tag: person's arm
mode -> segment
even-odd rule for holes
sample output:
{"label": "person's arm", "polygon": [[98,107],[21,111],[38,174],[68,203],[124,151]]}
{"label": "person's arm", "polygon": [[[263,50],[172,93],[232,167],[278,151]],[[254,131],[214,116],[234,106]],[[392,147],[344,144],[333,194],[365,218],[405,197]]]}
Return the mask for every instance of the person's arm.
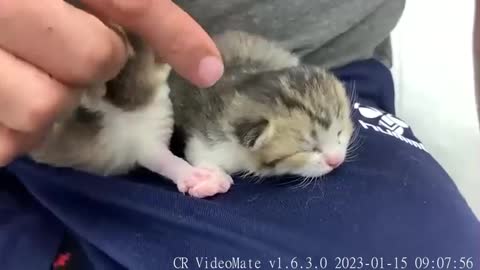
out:
{"label": "person's arm", "polygon": [[476,3],[475,12],[474,31],[473,44],[474,66],[475,93],[477,109],[478,120],[480,124],[480,0],[477,0]]}

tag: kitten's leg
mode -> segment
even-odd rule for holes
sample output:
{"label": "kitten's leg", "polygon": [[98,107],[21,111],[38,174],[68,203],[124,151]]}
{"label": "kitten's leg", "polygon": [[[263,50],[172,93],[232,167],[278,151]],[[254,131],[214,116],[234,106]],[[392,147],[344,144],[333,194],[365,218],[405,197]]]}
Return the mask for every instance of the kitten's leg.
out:
{"label": "kitten's leg", "polygon": [[[193,166],[203,168],[207,168],[212,171],[219,175],[223,175],[230,180],[230,186],[234,183],[228,172],[232,171],[236,171],[236,167],[241,167],[241,164],[234,164],[239,162],[238,160],[232,159],[231,155],[236,152],[232,150],[221,148],[220,150],[212,148],[212,146],[199,136],[193,136],[187,139],[185,147],[185,154],[186,158]],[[231,168],[233,164],[235,168]]]}
{"label": "kitten's leg", "polygon": [[199,166],[195,167],[191,165],[183,159],[176,156],[165,146],[160,146],[152,157],[142,160],[140,164],[150,170],[170,179],[176,184],[179,191],[183,193],[187,193],[194,197],[200,198],[212,196],[219,193],[224,193],[228,191],[233,182],[231,177],[222,171],[209,166]]}

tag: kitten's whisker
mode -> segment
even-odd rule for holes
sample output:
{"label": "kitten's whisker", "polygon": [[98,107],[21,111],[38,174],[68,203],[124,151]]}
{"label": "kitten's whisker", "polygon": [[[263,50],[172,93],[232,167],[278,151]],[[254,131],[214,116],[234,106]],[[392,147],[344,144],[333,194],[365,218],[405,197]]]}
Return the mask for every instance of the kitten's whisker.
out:
{"label": "kitten's whisker", "polygon": [[352,88],[351,95],[351,104],[352,106],[356,103],[358,99],[358,95],[356,87],[356,80],[352,80],[354,81],[349,83],[352,84],[351,90]]}
{"label": "kitten's whisker", "polygon": [[347,150],[346,156],[348,156],[354,153],[358,150],[358,146],[356,145],[354,146],[348,147]]}
{"label": "kitten's whisker", "polygon": [[356,102],[357,104],[358,100],[358,95],[356,87],[356,82],[354,79],[353,82],[350,82],[350,87],[352,90],[351,89],[350,100],[350,105],[352,109],[350,111],[350,117],[353,118],[354,111],[356,111],[353,108]]}
{"label": "kitten's whisker", "polygon": [[301,183],[301,179],[300,182],[299,183],[299,179],[300,179],[302,178],[296,178],[293,180],[288,182],[288,184],[294,184],[290,186],[289,189],[296,189],[296,188],[299,184],[300,183]]}
{"label": "kitten's whisker", "polygon": [[254,172],[250,172],[246,171],[244,172],[242,172],[242,174],[240,176],[242,179],[247,181],[250,183],[258,184],[262,182],[265,179]]}
{"label": "kitten's whisker", "polygon": [[345,157],[345,161],[351,160],[359,157],[359,155],[358,151],[349,151]]}
{"label": "kitten's whisker", "polygon": [[348,144],[349,146],[353,144],[357,141],[359,137],[359,133],[358,129],[355,129],[352,134],[351,138]]}
{"label": "kitten's whisker", "polygon": [[321,177],[316,177],[314,178],[314,182],[313,189],[315,189],[318,184],[319,186],[319,181],[321,181],[321,178],[324,176],[319,176]]}
{"label": "kitten's whisker", "polygon": [[306,180],[302,186],[302,189],[306,188],[311,182],[311,177],[307,177]]}
{"label": "kitten's whisker", "polygon": [[312,189],[316,188],[315,187],[316,177],[310,177],[308,184],[305,186],[307,187],[311,185],[313,182],[313,186]]}
{"label": "kitten's whisker", "polygon": [[304,184],[307,180],[306,176],[305,178],[304,176],[302,180],[297,186],[296,184],[295,189],[301,189]]}
{"label": "kitten's whisker", "polygon": [[352,157],[353,156],[357,156],[360,148],[360,146],[358,147],[347,150],[346,158]]}
{"label": "kitten's whisker", "polygon": [[306,188],[312,184],[312,182],[314,183],[317,178],[318,177],[309,176],[311,177],[306,177],[304,181],[303,180],[300,186],[298,187],[302,189]]}
{"label": "kitten's whisker", "polygon": [[299,189],[303,189],[308,185],[310,177],[309,179],[309,177],[305,177],[305,179],[302,183],[302,184],[299,188]]}
{"label": "kitten's whisker", "polygon": [[359,136],[360,132],[360,130],[357,126],[356,129],[355,127],[352,133],[352,135],[351,138],[352,136],[351,142],[355,141]]}
{"label": "kitten's whisker", "polygon": [[295,186],[295,189],[302,189],[306,188],[309,184],[311,184],[312,179],[315,179],[311,177],[303,177],[303,179],[299,184]]}
{"label": "kitten's whisker", "polygon": [[348,149],[352,152],[356,151],[362,147],[364,143],[364,141],[360,139],[356,141],[355,144],[353,144],[346,149]]}
{"label": "kitten's whisker", "polygon": [[353,156],[358,155],[358,148],[354,148],[350,149],[348,152],[347,150],[346,158]]}
{"label": "kitten's whisker", "polygon": [[287,182],[279,183],[279,186],[283,186],[288,185],[293,183],[298,182],[299,178],[297,177],[298,178],[294,178],[294,179]]}
{"label": "kitten's whisker", "polygon": [[349,152],[348,154],[347,152],[346,159],[356,157],[357,157],[360,155],[356,152]]}
{"label": "kitten's whisker", "polygon": [[363,144],[364,143],[360,136],[356,136],[347,147],[347,151],[357,151]]}
{"label": "kitten's whisker", "polygon": [[253,172],[245,171],[241,173],[242,174],[238,176],[243,179],[244,179],[248,178],[247,179],[249,182],[253,180],[251,177],[255,175],[254,174]]}
{"label": "kitten's whisker", "polygon": [[360,142],[353,144],[349,146],[348,146],[347,150],[351,152],[357,151],[363,144]]}
{"label": "kitten's whisker", "polygon": [[254,172],[252,172],[249,174],[249,178],[250,176],[253,180],[253,183],[257,184],[262,183],[265,179],[265,178]]}
{"label": "kitten's whisker", "polygon": [[352,157],[347,157],[344,162],[348,163],[346,162],[352,162],[357,160],[358,156],[350,156]]}

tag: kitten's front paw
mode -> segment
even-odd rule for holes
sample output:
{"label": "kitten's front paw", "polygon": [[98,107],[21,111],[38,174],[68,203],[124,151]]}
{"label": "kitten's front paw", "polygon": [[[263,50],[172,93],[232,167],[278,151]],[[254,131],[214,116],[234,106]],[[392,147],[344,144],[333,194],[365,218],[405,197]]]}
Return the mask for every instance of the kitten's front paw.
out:
{"label": "kitten's front paw", "polygon": [[219,193],[224,193],[228,191],[233,183],[233,181],[231,177],[223,171],[221,169],[208,167],[194,167],[189,174],[177,184],[179,191],[183,193],[187,193],[193,197],[202,198],[209,197],[215,195]]}

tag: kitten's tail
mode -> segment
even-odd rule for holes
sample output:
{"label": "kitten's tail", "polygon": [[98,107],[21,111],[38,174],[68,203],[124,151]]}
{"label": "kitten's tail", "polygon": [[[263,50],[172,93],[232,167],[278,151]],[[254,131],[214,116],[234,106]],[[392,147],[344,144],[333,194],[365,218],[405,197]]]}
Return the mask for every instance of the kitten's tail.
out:
{"label": "kitten's tail", "polygon": [[283,48],[277,43],[266,39],[260,36],[240,31],[228,31],[220,35],[214,37],[215,42],[222,55],[223,60],[226,68],[242,66],[247,66],[270,70],[275,69],[279,69],[299,65],[299,59],[287,50]]}

